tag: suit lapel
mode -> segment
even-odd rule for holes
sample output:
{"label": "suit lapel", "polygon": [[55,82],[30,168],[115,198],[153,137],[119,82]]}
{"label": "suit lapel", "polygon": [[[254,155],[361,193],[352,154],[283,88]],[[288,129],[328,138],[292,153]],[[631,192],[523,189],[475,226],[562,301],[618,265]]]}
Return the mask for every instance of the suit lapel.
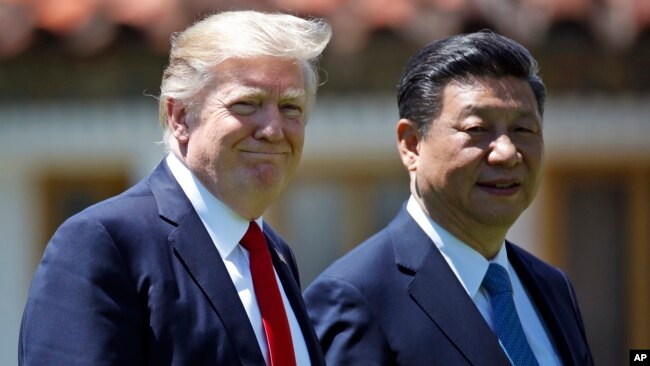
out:
{"label": "suit lapel", "polygon": [[569,304],[570,308],[564,309],[559,309],[558,300],[554,295],[559,288],[567,288],[562,291],[568,291],[568,285],[564,282],[557,284],[561,287],[554,288],[544,281],[545,276],[539,272],[538,267],[535,263],[525,258],[522,254],[522,250],[507,242],[508,258],[533,302],[549,332],[549,336],[552,340],[563,363],[564,364],[580,364],[583,362],[575,353],[581,348],[574,344],[576,339],[580,339],[580,334],[569,334],[571,327],[569,326],[575,322],[571,319],[566,319],[566,313],[570,314],[574,311],[573,304]]}
{"label": "suit lapel", "polygon": [[256,340],[256,337],[234,285],[220,256],[196,212],[164,162],[154,170],[150,184],[157,201],[161,218],[177,226],[169,237],[169,241],[178,257],[185,267],[198,287],[210,303],[224,326],[241,363],[247,365],[264,365],[264,360]]}
{"label": "suit lapel", "polygon": [[414,300],[472,365],[505,365],[509,362],[495,336],[435,245],[403,207],[399,214],[389,227],[389,231],[395,250],[397,264],[413,272],[413,277],[407,289]]}
{"label": "suit lapel", "polygon": [[[322,352],[321,348],[308,316],[303,300],[299,284],[293,274],[288,259],[280,250],[279,244],[269,235],[265,235],[270,246],[270,251],[274,267],[280,279],[283,288],[292,308],[301,329],[310,357],[311,364],[314,366],[324,366]],[[264,232],[267,233],[269,229],[265,224]]]}

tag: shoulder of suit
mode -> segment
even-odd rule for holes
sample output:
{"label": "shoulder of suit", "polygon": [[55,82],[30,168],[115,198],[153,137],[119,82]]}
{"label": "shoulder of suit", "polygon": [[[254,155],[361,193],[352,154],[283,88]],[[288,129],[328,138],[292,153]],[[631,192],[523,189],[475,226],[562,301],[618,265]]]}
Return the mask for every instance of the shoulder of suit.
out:
{"label": "shoulder of suit", "polygon": [[367,282],[366,285],[378,284],[376,280],[378,275],[384,275],[390,272],[390,268],[397,268],[395,261],[395,253],[389,235],[383,230],[382,230],[352,249],[334,262],[324,271],[323,275],[332,277],[352,283],[356,283]]}
{"label": "shoulder of suit", "polygon": [[511,242],[507,241],[508,249],[516,258],[512,258],[509,254],[509,259],[511,263],[516,266],[516,264],[513,264],[513,260],[517,260],[521,261],[523,265],[537,273],[542,274],[546,277],[551,277],[558,281],[565,282],[566,280],[566,274],[561,269],[550,264],[539,258],[530,252]]}
{"label": "shoulder of suit", "polygon": [[146,183],[143,181],[119,194],[96,203],[73,215],[65,221],[63,225],[70,226],[76,226],[81,225],[85,222],[93,222],[97,225],[103,227],[106,233],[119,232],[124,230],[132,232],[139,229],[146,230],[151,230],[151,220],[158,217],[156,203],[151,193],[147,188]]}

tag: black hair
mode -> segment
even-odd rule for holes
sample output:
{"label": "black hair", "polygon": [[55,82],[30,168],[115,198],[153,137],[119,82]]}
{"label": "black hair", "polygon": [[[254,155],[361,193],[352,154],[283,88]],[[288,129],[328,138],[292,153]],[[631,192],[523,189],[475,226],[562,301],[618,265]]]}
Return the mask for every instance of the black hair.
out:
{"label": "black hair", "polygon": [[543,116],[546,89],[538,73],[538,64],[527,49],[510,39],[488,30],[454,36],[433,42],[424,47],[409,60],[398,85],[398,104],[400,118],[410,119],[424,135],[428,131],[429,124],[440,114],[443,90],[450,81],[467,81],[474,77],[488,76],[497,78],[509,76],[525,79],[531,87],[536,99],[539,113]]}

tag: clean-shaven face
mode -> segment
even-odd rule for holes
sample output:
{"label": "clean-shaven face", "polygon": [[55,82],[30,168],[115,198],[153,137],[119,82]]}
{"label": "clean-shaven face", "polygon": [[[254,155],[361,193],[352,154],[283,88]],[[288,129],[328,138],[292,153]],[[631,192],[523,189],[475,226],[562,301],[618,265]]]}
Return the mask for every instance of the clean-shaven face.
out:
{"label": "clean-shaven face", "polygon": [[441,114],[433,121],[427,134],[418,144],[419,150],[416,174],[417,187],[432,217],[445,227],[454,227],[470,231],[477,227],[494,226],[510,227],[535,197],[539,185],[543,161],[543,143],[542,124],[533,92],[526,80],[512,77],[499,78],[481,77],[462,83],[452,81],[443,90]]}
{"label": "clean-shaven face", "polygon": [[187,165],[212,193],[226,203],[239,200],[272,201],[284,190],[293,175],[300,160],[303,146],[307,97],[304,86],[302,69],[297,62],[279,57],[261,56],[252,58],[233,58],[220,63],[214,71],[214,88],[204,95],[204,102],[198,114],[199,122],[191,124],[186,160]]}

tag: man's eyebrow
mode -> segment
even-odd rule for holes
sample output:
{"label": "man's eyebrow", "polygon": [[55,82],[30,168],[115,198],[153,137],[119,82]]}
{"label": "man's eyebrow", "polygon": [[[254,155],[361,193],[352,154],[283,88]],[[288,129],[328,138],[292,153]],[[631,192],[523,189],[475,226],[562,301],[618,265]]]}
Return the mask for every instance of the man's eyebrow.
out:
{"label": "man's eyebrow", "polygon": [[280,99],[285,100],[300,100],[302,101],[306,99],[306,93],[304,89],[300,88],[289,88],[282,92],[281,96],[280,94]]}
{"label": "man's eyebrow", "polygon": [[483,105],[474,103],[470,103],[462,108],[461,115],[466,116],[471,115],[484,116],[503,111],[507,111],[518,116],[526,116],[533,115],[537,112],[523,106],[514,108],[512,107],[504,107],[488,105]]}
{"label": "man's eyebrow", "polygon": [[[270,91],[263,88],[254,87],[250,86],[239,86],[230,90],[226,91],[225,96],[228,99],[235,99],[245,97],[259,98],[263,98],[268,97],[271,93]],[[279,97],[279,99],[284,100],[295,100],[304,101],[306,98],[306,93],[304,89],[300,88],[289,88],[284,90]]]}
{"label": "man's eyebrow", "polygon": [[263,97],[268,96],[269,92],[261,88],[245,86],[237,86],[239,87],[229,89],[225,93],[225,97],[228,99],[234,99],[244,97]]}

